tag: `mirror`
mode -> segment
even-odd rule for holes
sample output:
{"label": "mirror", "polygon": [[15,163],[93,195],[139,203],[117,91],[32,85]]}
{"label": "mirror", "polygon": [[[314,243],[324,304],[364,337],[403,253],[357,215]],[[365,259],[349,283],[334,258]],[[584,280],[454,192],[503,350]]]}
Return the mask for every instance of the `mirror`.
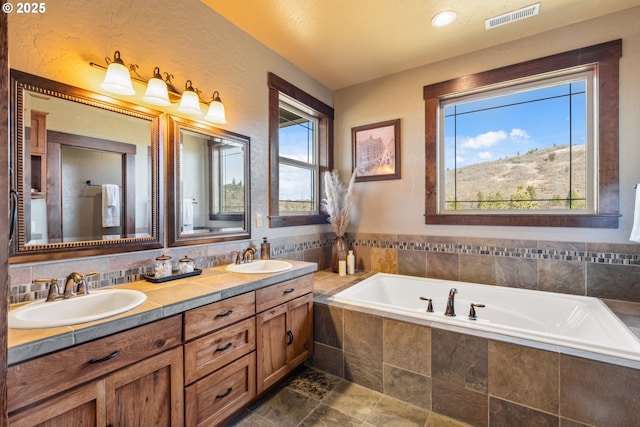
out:
{"label": "mirror", "polygon": [[169,204],[172,208],[169,212],[169,246],[178,246],[209,243],[250,238],[250,197],[249,138],[244,136],[203,124],[172,116],[169,120],[170,138],[167,170],[169,194]]}
{"label": "mirror", "polygon": [[158,225],[158,156],[160,113],[84,90],[11,69],[12,125],[11,147],[12,189],[18,192],[17,210],[10,262],[35,261],[56,258],[100,254],[163,247]]}

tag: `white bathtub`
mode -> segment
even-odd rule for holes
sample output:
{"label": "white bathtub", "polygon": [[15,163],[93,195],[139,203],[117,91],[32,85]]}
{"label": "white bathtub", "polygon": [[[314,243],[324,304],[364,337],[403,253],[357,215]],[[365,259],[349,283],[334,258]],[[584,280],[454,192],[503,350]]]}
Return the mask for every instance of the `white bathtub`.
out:
{"label": "white bathtub", "polygon": [[[603,302],[596,298],[444,280],[378,273],[334,295],[330,299],[336,302],[350,304],[457,326],[515,337],[633,360],[640,361],[640,341],[610,310]],[[444,316],[450,288],[455,288],[459,291],[455,296],[455,317]],[[484,304],[485,308],[476,308],[477,320],[468,319],[471,303]],[[434,313],[426,313],[427,303],[419,297],[432,298]]]}

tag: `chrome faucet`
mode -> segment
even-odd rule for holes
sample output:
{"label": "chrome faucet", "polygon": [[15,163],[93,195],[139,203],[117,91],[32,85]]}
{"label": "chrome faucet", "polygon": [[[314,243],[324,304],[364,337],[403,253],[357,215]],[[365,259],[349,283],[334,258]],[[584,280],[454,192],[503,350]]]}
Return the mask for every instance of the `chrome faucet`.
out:
{"label": "chrome faucet", "polygon": [[451,288],[449,292],[445,313],[444,312],[445,316],[454,317],[456,316],[455,311],[454,303],[455,295],[458,292],[456,288]]}

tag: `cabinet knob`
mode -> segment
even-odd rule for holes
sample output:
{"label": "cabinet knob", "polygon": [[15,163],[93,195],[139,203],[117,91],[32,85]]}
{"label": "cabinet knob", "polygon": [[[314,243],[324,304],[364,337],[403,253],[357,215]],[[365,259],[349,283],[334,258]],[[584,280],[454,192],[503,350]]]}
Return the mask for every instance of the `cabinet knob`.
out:
{"label": "cabinet knob", "polygon": [[287,345],[291,345],[292,344],[294,340],[294,336],[292,331],[287,331],[288,341],[287,340]]}

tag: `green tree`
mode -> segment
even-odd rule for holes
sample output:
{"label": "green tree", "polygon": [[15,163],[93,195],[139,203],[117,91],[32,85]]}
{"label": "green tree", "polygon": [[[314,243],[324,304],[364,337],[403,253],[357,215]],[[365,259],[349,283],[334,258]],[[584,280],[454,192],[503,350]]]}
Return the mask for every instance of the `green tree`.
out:
{"label": "green tree", "polygon": [[568,194],[565,204],[568,209],[584,209],[586,206],[586,202],[583,197],[582,199],[579,195],[574,189],[571,189]]}

